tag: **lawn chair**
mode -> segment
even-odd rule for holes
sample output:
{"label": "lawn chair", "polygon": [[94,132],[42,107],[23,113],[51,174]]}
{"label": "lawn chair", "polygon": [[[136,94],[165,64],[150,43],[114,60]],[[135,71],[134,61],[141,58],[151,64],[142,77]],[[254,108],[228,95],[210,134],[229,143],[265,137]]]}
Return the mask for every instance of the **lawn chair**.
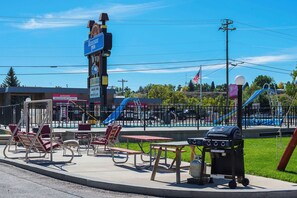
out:
{"label": "lawn chair", "polygon": [[[39,126],[35,128],[33,128],[33,132],[38,133],[38,129],[39,131],[41,126],[42,127],[40,132],[39,134],[42,139],[49,139],[50,137],[51,131],[50,126],[49,124],[46,124]],[[55,140],[58,140],[62,139],[61,135],[57,134],[53,134],[53,137],[57,139]]]}
{"label": "lawn chair", "polygon": [[89,144],[89,140],[90,142],[91,137],[90,133],[79,132],[80,131],[91,131],[91,125],[86,123],[81,123],[78,125],[78,133],[75,133],[75,139],[79,141],[81,143],[87,147]]}
{"label": "lawn chair", "polygon": [[11,136],[13,136],[13,138],[12,138],[8,148],[8,151],[12,152],[11,151],[13,150],[10,150],[10,147],[12,143],[15,147],[14,151],[16,152],[17,151],[18,143],[20,142],[18,136],[18,132],[22,131],[21,130],[21,129],[17,127],[17,124],[9,124],[8,126],[10,130],[8,131]]}
{"label": "lawn chair", "polygon": [[[62,147],[70,151],[72,155],[68,156],[71,158],[67,161],[61,161],[57,163],[70,163],[74,157],[74,152],[69,147],[65,147],[64,145],[59,142],[54,142],[44,140],[39,136],[36,137],[36,134],[31,132],[29,133],[18,133],[18,137],[20,141],[24,146],[26,149],[26,153],[25,160],[28,161],[30,157],[31,158],[41,158],[46,156],[46,154],[48,154],[52,152],[52,150]],[[37,153],[40,155],[38,156],[29,156],[30,153]]]}
{"label": "lawn chair", "polygon": [[102,147],[103,147],[103,151],[109,151],[109,147],[113,147],[119,142],[118,137],[120,132],[122,128],[120,125],[112,125],[108,127],[107,128],[104,136],[93,136],[88,147],[87,155],[88,153],[89,155],[89,150],[91,146],[94,152],[94,155],[100,151],[98,150]]}

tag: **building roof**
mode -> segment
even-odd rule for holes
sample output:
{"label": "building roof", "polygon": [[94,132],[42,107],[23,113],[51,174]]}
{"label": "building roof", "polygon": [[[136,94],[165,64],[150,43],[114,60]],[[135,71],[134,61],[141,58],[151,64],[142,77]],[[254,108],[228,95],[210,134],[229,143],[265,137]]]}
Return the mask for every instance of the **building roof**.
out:
{"label": "building roof", "polygon": [[86,88],[64,88],[46,87],[7,87],[5,88],[0,88],[0,93],[71,93],[84,94],[88,94],[89,92],[90,91]]}

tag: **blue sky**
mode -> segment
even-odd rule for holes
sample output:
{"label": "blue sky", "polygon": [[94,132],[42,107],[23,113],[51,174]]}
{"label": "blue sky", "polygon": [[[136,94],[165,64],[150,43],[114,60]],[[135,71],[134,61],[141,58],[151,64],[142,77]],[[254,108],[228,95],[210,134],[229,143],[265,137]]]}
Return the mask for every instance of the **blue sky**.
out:
{"label": "blue sky", "polygon": [[[221,25],[223,19],[231,19],[236,30],[229,33],[229,57],[231,63],[229,73],[229,82],[233,83],[236,75],[245,75],[247,82],[251,83],[257,75],[270,75],[277,83],[291,81],[290,73],[296,67],[297,53],[297,22],[296,1],[290,0],[279,1],[259,0],[165,0],[155,1],[133,0],[120,1],[112,0],[93,1],[89,0],[73,0],[69,1],[47,0],[33,0],[21,1],[1,1],[0,13],[0,83],[5,78],[10,66],[14,66],[15,71],[22,85],[49,87],[59,86],[66,87],[87,87],[87,59],[83,54],[83,44],[88,35],[87,21],[91,19],[97,21],[101,12],[108,12],[110,20],[107,24],[108,29],[113,35],[113,48],[108,63],[109,85],[121,87],[119,80],[123,79],[129,81],[124,84],[133,90],[151,83],[156,84],[163,84],[184,85],[192,79],[202,65],[202,77],[203,83],[210,83],[214,81],[216,85],[226,83],[225,50],[226,33],[218,30]],[[33,66],[49,66],[47,67],[31,67]]]}

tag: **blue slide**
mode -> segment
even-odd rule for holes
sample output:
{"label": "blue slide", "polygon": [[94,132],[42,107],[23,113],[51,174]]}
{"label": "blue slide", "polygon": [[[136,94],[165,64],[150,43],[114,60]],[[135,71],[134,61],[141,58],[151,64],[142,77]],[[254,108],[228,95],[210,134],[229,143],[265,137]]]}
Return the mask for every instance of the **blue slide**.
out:
{"label": "blue slide", "polygon": [[[256,90],[253,94],[242,106],[242,108],[243,108],[249,104],[253,101],[261,94],[265,91],[269,90],[267,89],[263,89],[259,90]],[[216,124],[226,119],[227,118],[228,118],[237,112],[236,108],[235,110],[232,111],[216,120],[214,120],[214,124]]]}
{"label": "blue slide", "polygon": [[126,98],[121,102],[120,106],[116,108],[116,110],[111,113],[102,123],[105,125],[112,123],[118,118],[125,107],[126,105],[129,101],[138,100],[137,98]]}

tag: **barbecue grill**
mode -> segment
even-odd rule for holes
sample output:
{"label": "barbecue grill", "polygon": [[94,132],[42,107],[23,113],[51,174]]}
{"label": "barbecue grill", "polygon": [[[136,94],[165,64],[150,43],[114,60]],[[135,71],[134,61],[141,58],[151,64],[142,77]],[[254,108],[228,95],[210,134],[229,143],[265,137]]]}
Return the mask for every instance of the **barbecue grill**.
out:
{"label": "barbecue grill", "polygon": [[209,130],[204,138],[188,138],[188,143],[192,145],[203,146],[202,153],[202,165],[201,172],[199,180],[199,184],[203,184],[203,165],[205,162],[205,153],[209,151],[211,158],[211,170],[210,181],[212,181],[212,178],[219,175],[223,175],[224,178],[230,178],[229,187],[233,189],[237,187],[236,178],[238,182],[245,186],[249,185],[249,179],[245,178],[244,167],[244,159],[243,154],[244,142],[241,130],[236,126],[218,126]]}

